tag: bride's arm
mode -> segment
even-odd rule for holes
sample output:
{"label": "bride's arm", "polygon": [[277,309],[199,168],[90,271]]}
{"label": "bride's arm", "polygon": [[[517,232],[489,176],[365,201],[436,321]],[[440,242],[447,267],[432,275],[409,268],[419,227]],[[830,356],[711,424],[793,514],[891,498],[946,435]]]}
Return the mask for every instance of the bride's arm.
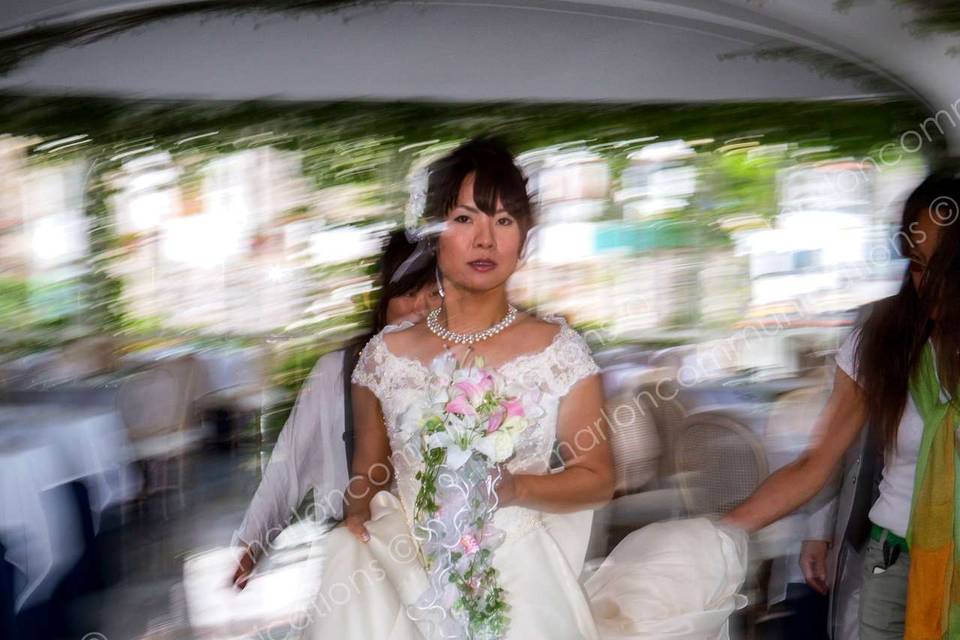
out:
{"label": "bride's arm", "polygon": [[354,415],[354,452],[352,462],[352,477],[348,485],[344,501],[345,526],[361,541],[366,542],[370,537],[363,524],[370,519],[370,502],[377,492],[388,488],[392,478],[393,470],[389,460],[390,448],[379,400],[369,388],[356,384],[352,384],[352,400]]}
{"label": "bride's arm", "polygon": [[499,492],[503,503],[551,512],[566,512],[598,507],[609,501],[613,494],[615,482],[611,452],[608,442],[608,426],[602,412],[603,390],[599,374],[594,374],[578,382],[562,399],[559,407],[557,427],[560,453],[565,463],[563,472],[545,475],[507,475]]}

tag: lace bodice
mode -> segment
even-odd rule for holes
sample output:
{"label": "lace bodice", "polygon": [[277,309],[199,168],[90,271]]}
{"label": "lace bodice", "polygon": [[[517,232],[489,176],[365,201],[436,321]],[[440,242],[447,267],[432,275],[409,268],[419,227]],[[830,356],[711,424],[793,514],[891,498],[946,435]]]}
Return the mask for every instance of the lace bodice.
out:
{"label": "lace bodice", "polygon": [[[538,389],[542,394],[541,407],[545,413],[519,437],[514,456],[506,465],[512,473],[543,474],[548,472],[557,433],[557,420],[560,401],[578,381],[599,371],[584,340],[561,318],[544,318],[560,326],[560,330],[546,349],[513,358],[495,368],[507,381]],[[369,388],[380,401],[386,427],[392,450],[391,458],[395,471],[395,488],[410,520],[418,485],[415,475],[423,463],[412,439],[399,431],[403,415],[423,399],[431,373],[429,367],[417,360],[393,354],[384,342],[383,334],[408,328],[412,322],[387,327],[367,343],[352,376],[352,382]],[[506,507],[498,512],[494,522],[496,526],[515,536],[540,523],[540,513],[518,507]]]}

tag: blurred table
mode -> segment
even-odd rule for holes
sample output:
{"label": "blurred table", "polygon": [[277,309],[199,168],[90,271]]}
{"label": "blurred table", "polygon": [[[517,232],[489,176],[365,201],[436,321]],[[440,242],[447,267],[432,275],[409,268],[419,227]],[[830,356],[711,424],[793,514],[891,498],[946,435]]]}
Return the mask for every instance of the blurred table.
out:
{"label": "blurred table", "polygon": [[5,560],[18,569],[21,575],[14,585],[14,605],[17,612],[29,604],[42,601],[49,597],[59,580],[79,557],[82,550],[82,539],[79,534],[79,521],[72,505],[63,493],[47,492],[57,485],[64,465],[60,452],[53,446],[38,439],[19,434],[5,434],[0,431],[0,536],[6,549]]}
{"label": "blurred table", "polygon": [[115,410],[83,409],[60,405],[0,405],[0,537],[6,550],[6,559],[24,574],[24,582],[15,586],[15,605],[17,609],[42,601],[83,552],[84,541],[80,523],[84,515],[77,512],[77,505],[69,499],[69,491],[54,491],[75,481],[83,482],[89,496],[90,513],[95,532],[105,509],[134,497],[139,492],[139,478],[131,467],[131,453],[122,424]]}

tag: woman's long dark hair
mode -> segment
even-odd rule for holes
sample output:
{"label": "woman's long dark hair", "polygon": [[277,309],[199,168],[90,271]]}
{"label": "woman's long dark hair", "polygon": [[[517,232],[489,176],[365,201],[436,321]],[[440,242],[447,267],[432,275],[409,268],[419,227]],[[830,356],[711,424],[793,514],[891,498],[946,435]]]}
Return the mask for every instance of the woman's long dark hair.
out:
{"label": "woman's long dark hair", "polygon": [[[418,261],[418,266],[408,269],[404,264],[417,248],[417,244],[409,242],[402,228],[391,233],[378,263],[381,286],[381,295],[373,313],[373,329],[372,333],[361,336],[347,343],[344,348],[344,397],[347,404],[345,408],[345,428],[344,437],[347,459],[352,466],[355,437],[349,374],[356,367],[362,347],[386,326],[387,310],[391,299],[419,290],[433,279],[435,270],[435,257],[430,257],[426,262]],[[399,277],[395,277],[400,266],[404,266],[404,273]]]}
{"label": "woman's long dark hair", "polygon": [[416,268],[406,269],[403,275],[397,279],[395,276],[399,268],[410,258],[417,247],[417,243],[411,243],[406,237],[404,230],[400,229],[391,233],[380,259],[379,264],[381,287],[381,294],[374,312],[374,325],[373,330],[376,334],[386,326],[387,310],[391,299],[417,291],[434,279],[435,269],[435,257],[431,257]]}
{"label": "woman's long dark hair", "polygon": [[939,229],[939,241],[923,273],[919,290],[913,285],[909,269],[897,294],[871,305],[867,310],[855,355],[858,365],[858,378],[865,392],[870,426],[877,430],[885,449],[895,448],[899,423],[906,405],[910,379],[917,367],[921,353],[928,340],[932,339],[936,350],[938,371],[942,386],[955,396],[960,382],[960,174],[955,168],[940,170],[930,175],[910,194],[904,205],[900,228],[896,238],[901,255],[909,257],[914,242],[923,240],[919,225],[922,216],[928,216]]}

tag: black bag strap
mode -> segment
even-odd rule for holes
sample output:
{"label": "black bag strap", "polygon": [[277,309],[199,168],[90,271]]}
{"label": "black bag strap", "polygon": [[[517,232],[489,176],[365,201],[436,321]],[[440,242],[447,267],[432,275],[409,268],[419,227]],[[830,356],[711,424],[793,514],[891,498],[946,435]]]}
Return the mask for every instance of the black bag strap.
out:
{"label": "black bag strap", "polygon": [[343,435],[347,460],[348,475],[352,477],[352,462],[354,450],[354,423],[352,405],[352,387],[351,380],[352,374],[359,360],[362,344],[355,342],[346,346],[343,350],[343,367],[342,371],[343,387],[344,419],[344,430]]}

